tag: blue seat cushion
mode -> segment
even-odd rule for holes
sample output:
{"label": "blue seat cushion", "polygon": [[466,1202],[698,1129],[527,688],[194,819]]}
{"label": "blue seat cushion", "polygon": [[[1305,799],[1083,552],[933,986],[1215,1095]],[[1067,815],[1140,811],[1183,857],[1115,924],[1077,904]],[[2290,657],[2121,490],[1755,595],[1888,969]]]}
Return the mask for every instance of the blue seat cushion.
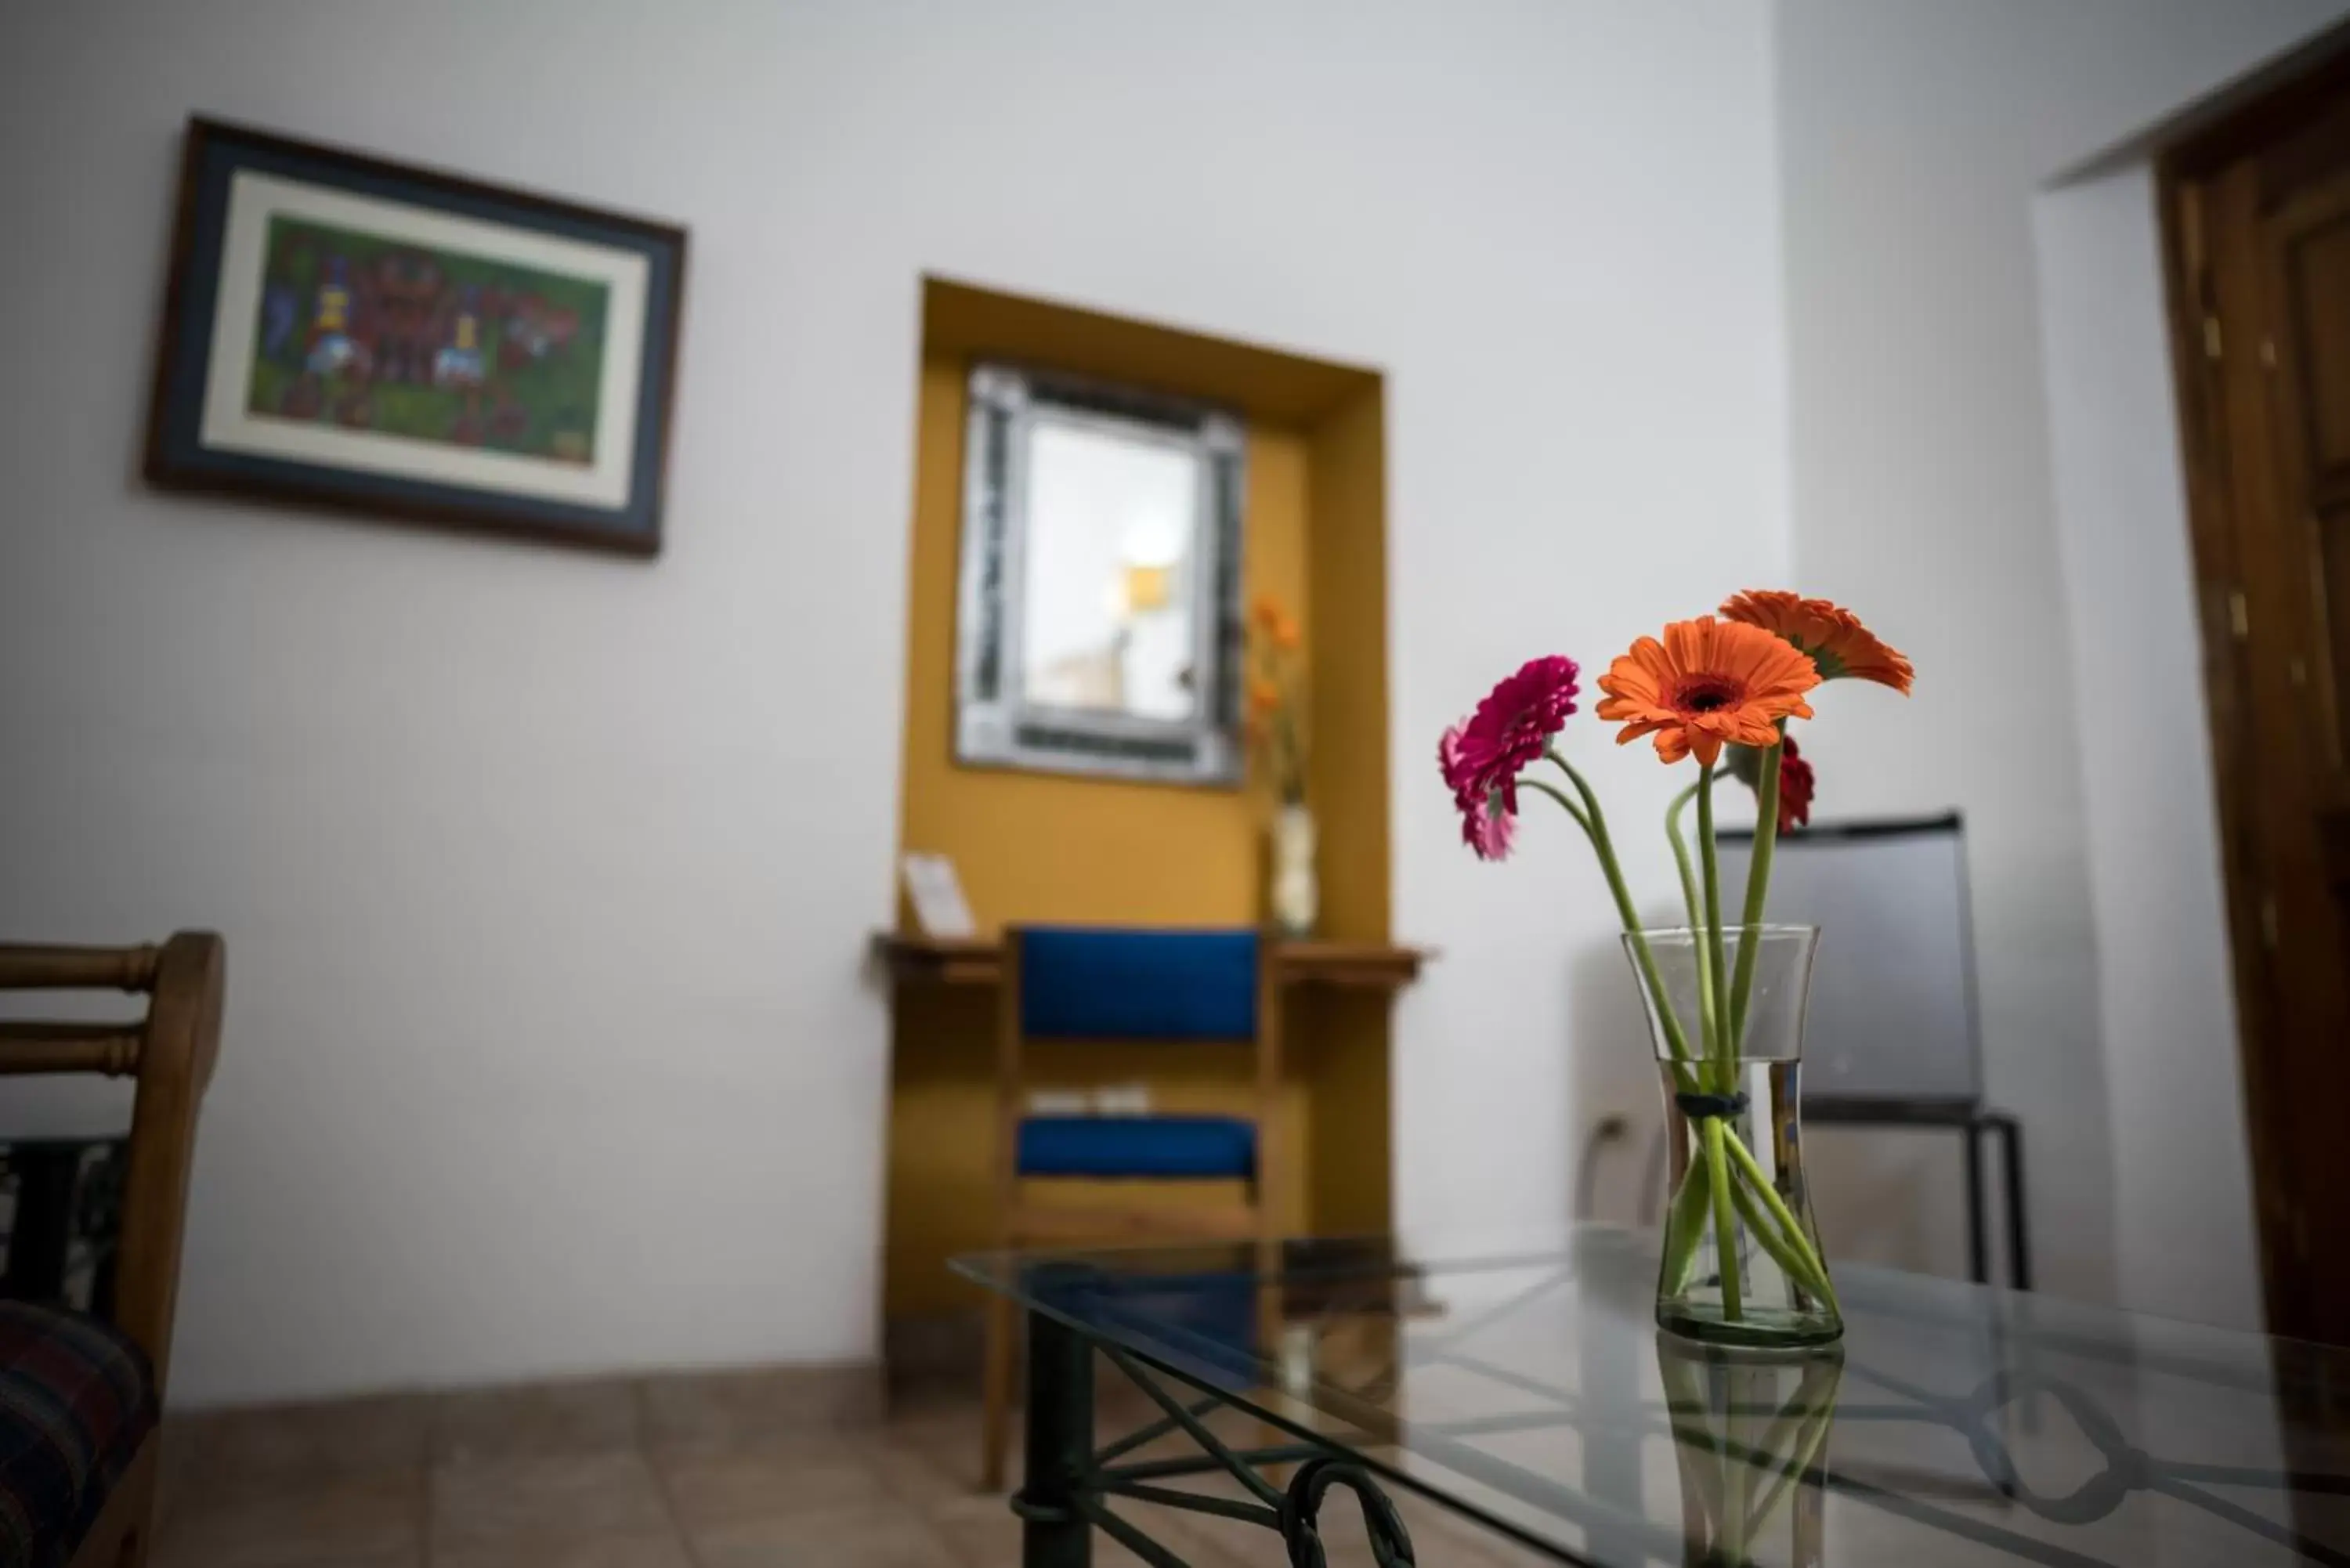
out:
{"label": "blue seat cushion", "polygon": [[1246,1118],[1213,1116],[1039,1116],[1024,1118],[1019,1126],[1016,1170],[1023,1177],[1079,1177],[1110,1179],[1247,1179],[1254,1173],[1256,1129]]}
{"label": "blue seat cushion", "polygon": [[61,1568],[102,1511],[109,1494],[156,1422],[156,1401],[147,1356],[112,1326],[81,1314],[19,1301],[0,1301],[0,1563],[14,1568]]}
{"label": "blue seat cushion", "polygon": [[1031,926],[1019,931],[1022,1033],[1029,1038],[1092,1041],[1248,1041],[1257,1033],[1258,936],[1253,930],[1166,929]]}

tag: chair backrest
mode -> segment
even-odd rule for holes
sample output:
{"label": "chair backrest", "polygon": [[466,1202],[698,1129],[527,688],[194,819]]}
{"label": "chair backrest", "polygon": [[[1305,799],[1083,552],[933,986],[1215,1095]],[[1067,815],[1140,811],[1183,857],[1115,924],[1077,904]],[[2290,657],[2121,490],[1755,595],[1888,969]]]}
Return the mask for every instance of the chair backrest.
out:
{"label": "chair backrest", "polygon": [[1255,930],[1014,926],[1005,934],[998,1030],[998,1179],[1000,1205],[1008,1211],[1016,1180],[1016,1150],[1025,1094],[1024,1046],[1028,1040],[1084,1042],[1247,1043],[1253,1049],[1259,1127],[1256,1166],[1261,1188],[1281,1158],[1273,1124],[1282,1070],[1279,997],[1270,951]]}
{"label": "chair backrest", "polygon": [[1028,1039],[1148,1041],[1253,1041],[1259,1033],[1260,938],[1253,930],[1037,927],[1014,928],[1008,939],[1016,950],[1010,971],[1017,977],[1019,1031]]}
{"label": "chair backrest", "polygon": [[181,931],[159,947],[91,948],[0,945],[0,991],[120,991],[151,996],[144,1018],[119,1023],[0,1021],[0,1076],[84,1072],[132,1076],[137,1080],[115,1283],[115,1324],[148,1352],[160,1394],[165,1384],[180,1272],[181,1246],[196,1116],[217,1058],[224,986],[224,949],[217,934]]}
{"label": "chair backrest", "polygon": [[[1806,1114],[1833,1115],[1838,1106],[1892,1113],[1908,1106],[1979,1106],[1982,1094],[1963,823],[1957,814],[1926,819],[1867,821],[1810,827],[1778,840],[1769,894],[1771,920],[1819,925],[1822,934],[1812,985],[1804,1087]],[[1729,908],[1742,900],[1751,851],[1749,836],[1723,835],[1721,880]]]}

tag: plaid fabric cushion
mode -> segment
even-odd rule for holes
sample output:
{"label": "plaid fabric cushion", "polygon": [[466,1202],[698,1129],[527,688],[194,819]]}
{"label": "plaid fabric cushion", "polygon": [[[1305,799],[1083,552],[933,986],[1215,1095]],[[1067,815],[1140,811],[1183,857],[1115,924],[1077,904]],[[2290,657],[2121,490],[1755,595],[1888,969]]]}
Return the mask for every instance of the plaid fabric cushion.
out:
{"label": "plaid fabric cushion", "polygon": [[110,1326],[77,1314],[22,1302],[0,1300],[0,1568],[60,1568],[103,1509],[108,1495],[156,1422],[156,1407],[150,1365],[143,1352]]}

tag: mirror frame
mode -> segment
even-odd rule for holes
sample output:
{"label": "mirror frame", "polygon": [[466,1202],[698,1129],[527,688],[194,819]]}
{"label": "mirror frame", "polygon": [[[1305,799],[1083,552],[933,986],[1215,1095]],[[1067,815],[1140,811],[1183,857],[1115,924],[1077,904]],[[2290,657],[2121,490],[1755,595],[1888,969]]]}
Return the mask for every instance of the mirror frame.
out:
{"label": "mirror frame", "polygon": [[[1241,737],[1245,430],[1237,418],[1207,405],[998,362],[981,362],[971,369],[964,452],[957,640],[955,753],[959,763],[1220,787],[1238,787],[1243,772]],[[1040,418],[1076,423],[1189,452],[1200,468],[1191,556],[1201,591],[1192,597],[1196,711],[1180,722],[1031,702],[1025,697],[1019,659],[1027,543],[1028,437]]]}

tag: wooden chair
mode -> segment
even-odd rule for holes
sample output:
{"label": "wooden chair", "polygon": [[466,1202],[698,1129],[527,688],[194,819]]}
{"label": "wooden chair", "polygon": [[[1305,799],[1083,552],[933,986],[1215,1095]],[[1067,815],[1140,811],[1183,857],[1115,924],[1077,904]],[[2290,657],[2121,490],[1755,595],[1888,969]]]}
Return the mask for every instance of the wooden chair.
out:
{"label": "wooden chair", "polygon": [[[0,1364],[0,1560],[9,1557],[11,1508],[30,1523],[32,1562],[66,1548],[71,1568],[133,1568],[146,1561],[159,1459],[158,1422],[168,1371],[192,1154],[199,1106],[218,1055],[225,954],[216,934],[182,931],[158,947],[98,949],[0,945],[0,990],[116,990],[151,996],[143,1020],[116,1024],[0,1022],[0,1076],[73,1073],[132,1076],[136,1083],[109,1329],[61,1308],[0,1302],[18,1354]],[[45,1428],[8,1424],[34,1408],[71,1428],[65,1442]],[[106,1430],[83,1421],[93,1409],[104,1411]],[[73,1368],[75,1386],[57,1386],[60,1366]],[[40,1495],[6,1495],[24,1485]]]}
{"label": "wooden chair", "polygon": [[[1281,995],[1274,982],[1269,945],[1253,931],[1016,927],[1006,932],[998,1020],[997,1240],[1005,1250],[1148,1241],[1254,1241],[1262,1262],[1277,1243],[1272,1179],[1283,1167],[1275,1105],[1282,1076]],[[1026,1114],[1025,1046],[1046,1040],[1075,1042],[1244,1043],[1253,1046],[1253,1116],[1037,1116]],[[1008,1296],[990,1294],[985,1335],[983,1480],[990,1491],[1003,1487],[1013,1382],[1018,1353],[1016,1310]],[[1208,1206],[1038,1204],[1025,1200],[1030,1184],[1058,1179],[1162,1185],[1238,1179],[1246,1183],[1242,1202]]]}

